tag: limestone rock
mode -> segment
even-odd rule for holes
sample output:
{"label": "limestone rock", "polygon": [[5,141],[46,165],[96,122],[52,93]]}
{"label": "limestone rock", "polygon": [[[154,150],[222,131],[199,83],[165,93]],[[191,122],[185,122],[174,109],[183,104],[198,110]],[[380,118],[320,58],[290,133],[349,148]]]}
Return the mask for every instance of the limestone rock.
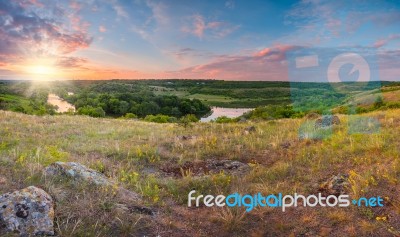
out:
{"label": "limestone rock", "polygon": [[98,185],[112,185],[115,183],[102,174],[92,169],[86,167],[78,163],[72,162],[57,162],[52,164],[45,168],[45,174],[49,176],[66,176],[78,180],[84,181]]}
{"label": "limestone rock", "polygon": [[17,191],[11,193],[7,193],[0,196],[0,235],[9,232],[17,233],[21,236],[46,235],[54,235],[54,205],[51,196],[41,189],[31,186],[30,187]]}
{"label": "limestone rock", "polygon": [[44,172],[46,176],[63,176],[71,178],[75,180],[80,181],[91,183],[100,186],[109,186],[116,189],[116,193],[119,198],[127,202],[132,201],[136,201],[140,200],[140,196],[136,193],[128,190],[121,187],[114,181],[108,178],[104,175],[96,171],[78,163],[72,162],[56,162],[46,167]]}

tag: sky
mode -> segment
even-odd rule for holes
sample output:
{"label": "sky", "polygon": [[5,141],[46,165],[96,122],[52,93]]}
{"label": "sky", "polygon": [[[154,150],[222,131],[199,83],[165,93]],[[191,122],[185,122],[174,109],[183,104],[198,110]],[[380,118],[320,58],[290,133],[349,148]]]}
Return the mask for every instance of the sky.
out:
{"label": "sky", "polygon": [[[293,75],[304,75],[295,70],[302,70],[301,59],[320,62],[308,68],[318,77],[332,71],[330,64],[338,54],[355,53],[365,56],[369,69],[377,71],[379,80],[400,80],[400,3],[395,1],[323,1],[313,0],[295,1],[237,0],[189,1],[167,0],[161,1],[151,0],[0,0],[0,79],[68,80],[87,79],[208,79],[282,81],[293,80]],[[360,71],[348,68],[347,74],[365,75],[362,63],[354,67]],[[358,58],[338,57],[349,64]],[[301,78],[306,81],[311,78]]]}

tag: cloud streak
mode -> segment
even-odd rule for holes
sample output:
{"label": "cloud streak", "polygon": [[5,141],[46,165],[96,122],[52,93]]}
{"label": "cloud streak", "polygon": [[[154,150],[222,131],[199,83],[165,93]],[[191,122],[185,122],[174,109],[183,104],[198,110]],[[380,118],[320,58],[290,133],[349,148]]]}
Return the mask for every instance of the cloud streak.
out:
{"label": "cloud streak", "polygon": [[287,81],[287,63],[285,57],[286,52],[300,47],[297,46],[289,45],[275,45],[275,46],[257,51],[250,55],[236,55],[238,56],[224,55],[218,56],[213,62],[186,68],[178,71],[168,72],[171,75],[179,78],[198,78],[215,79],[238,80],[258,80],[275,81],[280,80]]}
{"label": "cloud streak", "polygon": [[207,22],[203,16],[199,14],[196,14],[189,17],[188,18],[188,19],[190,23],[189,24],[185,24],[182,28],[182,32],[186,33],[191,34],[201,39],[205,37],[206,33],[210,33],[211,36],[217,38],[223,38],[228,35],[239,29],[240,25],[233,25],[229,23],[221,21],[211,21]]}

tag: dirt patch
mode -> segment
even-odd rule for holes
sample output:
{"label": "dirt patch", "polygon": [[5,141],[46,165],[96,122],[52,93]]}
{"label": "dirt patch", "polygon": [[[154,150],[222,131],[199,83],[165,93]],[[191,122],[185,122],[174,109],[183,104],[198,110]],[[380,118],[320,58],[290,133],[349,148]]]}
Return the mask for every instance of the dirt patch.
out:
{"label": "dirt patch", "polygon": [[180,165],[165,165],[160,168],[161,171],[169,176],[180,177],[189,174],[197,176],[219,173],[221,172],[228,173],[243,174],[248,172],[251,168],[246,164],[238,161],[226,160],[212,160],[208,161],[203,161],[193,162],[189,161],[184,163]]}

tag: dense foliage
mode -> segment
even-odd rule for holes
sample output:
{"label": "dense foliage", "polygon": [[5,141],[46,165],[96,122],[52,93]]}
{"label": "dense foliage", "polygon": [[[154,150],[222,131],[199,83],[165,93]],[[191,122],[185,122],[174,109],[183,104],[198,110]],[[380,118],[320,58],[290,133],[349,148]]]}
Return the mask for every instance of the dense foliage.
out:
{"label": "dense foliage", "polygon": [[256,119],[267,120],[286,118],[296,118],[301,117],[305,114],[302,112],[298,112],[294,110],[292,106],[291,106],[269,105],[267,106],[259,107],[251,111],[250,111],[243,115],[244,118],[249,119],[258,120]]}
{"label": "dense foliage", "polygon": [[[47,96],[50,92],[58,95],[75,106],[77,113],[94,117],[115,117],[127,119],[141,119],[153,122],[179,122],[185,126],[210,113],[210,106],[241,108],[257,108],[242,117],[249,119],[274,119],[299,117],[310,112],[324,113],[329,112],[346,114],[353,113],[361,113],[400,107],[400,103],[396,101],[385,101],[381,96],[372,104],[368,105],[358,102],[352,108],[348,106],[349,100],[377,93],[395,92],[400,89],[399,84],[386,82],[371,82],[367,84],[347,83],[338,83],[333,85],[328,83],[319,83],[243,81],[194,80],[113,80],[109,81],[61,81],[47,82],[11,81],[0,81],[0,109],[13,111],[36,115],[55,114],[55,108],[47,103]],[[220,117],[215,122],[222,123],[229,123],[239,120]]]}
{"label": "dense foliage", "polygon": [[65,99],[71,103],[74,104],[79,114],[83,114],[98,117],[111,116],[116,117],[125,116],[127,113],[136,115],[141,118],[147,118],[147,120],[153,120],[154,118],[148,115],[163,115],[171,117],[178,118],[188,114],[193,114],[200,117],[210,112],[210,107],[206,105],[197,99],[184,99],[171,95],[156,95],[147,88],[140,85],[111,82],[96,84],[84,90],[73,95],[65,96]]}

